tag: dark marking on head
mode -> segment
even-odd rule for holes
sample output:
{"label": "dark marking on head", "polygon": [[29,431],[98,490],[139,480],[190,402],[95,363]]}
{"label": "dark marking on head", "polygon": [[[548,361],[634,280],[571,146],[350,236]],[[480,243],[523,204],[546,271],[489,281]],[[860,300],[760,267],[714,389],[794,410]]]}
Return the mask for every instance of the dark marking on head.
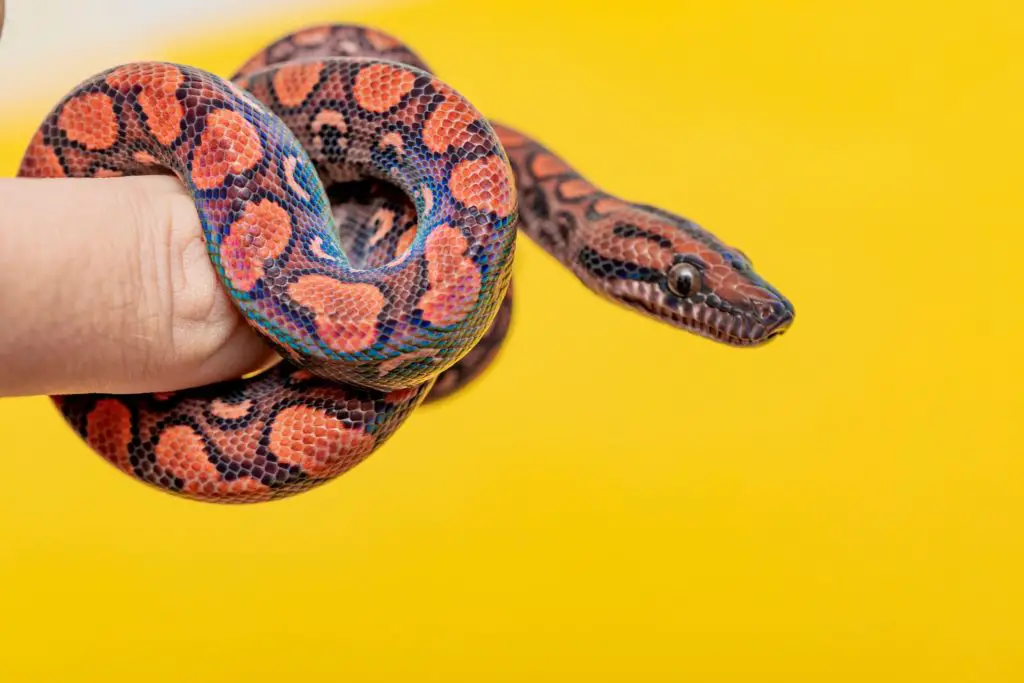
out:
{"label": "dark marking on head", "polygon": [[663,249],[671,249],[673,245],[670,239],[645,230],[635,225],[626,223],[619,223],[613,229],[613,234],[619,237],[626,238],[639,238],[646,239],[653,242]]}

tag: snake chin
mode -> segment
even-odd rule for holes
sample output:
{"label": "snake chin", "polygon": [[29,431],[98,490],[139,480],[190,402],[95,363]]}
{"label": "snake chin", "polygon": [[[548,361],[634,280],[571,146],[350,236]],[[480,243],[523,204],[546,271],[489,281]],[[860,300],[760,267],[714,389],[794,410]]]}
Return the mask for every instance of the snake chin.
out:
{"label": "snake chin", "polygon": [[734,347],[753,347],[762,346],[785,332],[793,321],[792,307],[785,300],[771,306],[772,313],[766,316],[745,312],[736,308],[732,311],[723,310],[706,303],[669,297],[660,288],[646,283],[630,282],[621,284],[608,292],[612,299],[644,315],[705,338]]}

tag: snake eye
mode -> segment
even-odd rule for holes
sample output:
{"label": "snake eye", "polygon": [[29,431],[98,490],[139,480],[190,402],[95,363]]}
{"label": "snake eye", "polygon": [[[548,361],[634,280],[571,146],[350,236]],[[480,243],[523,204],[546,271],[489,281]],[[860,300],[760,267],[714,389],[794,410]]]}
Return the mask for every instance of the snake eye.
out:
{"label": "snake eye", "polygon": [[699,269],[690,263],[683,262],[675,264],[668,272],[667,277],[667,284],[670,291],[677,296],[682,298],[686,298],[700,291],[701,287],[701,275]]}

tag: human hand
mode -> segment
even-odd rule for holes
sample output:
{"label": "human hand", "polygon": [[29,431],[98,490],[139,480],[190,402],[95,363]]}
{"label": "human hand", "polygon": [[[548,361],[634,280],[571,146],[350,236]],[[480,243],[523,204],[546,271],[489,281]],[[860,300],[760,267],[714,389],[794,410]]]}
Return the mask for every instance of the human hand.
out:
{"label": "human hand", "polygon": [[94,392],[131,393],[174,390],[234,378],[267,365],[275,356],[237,312],[217,278],[203,242],[196,209],[180,181],[167,175],[106,179],[0,179],[0,365],[0,396]]}

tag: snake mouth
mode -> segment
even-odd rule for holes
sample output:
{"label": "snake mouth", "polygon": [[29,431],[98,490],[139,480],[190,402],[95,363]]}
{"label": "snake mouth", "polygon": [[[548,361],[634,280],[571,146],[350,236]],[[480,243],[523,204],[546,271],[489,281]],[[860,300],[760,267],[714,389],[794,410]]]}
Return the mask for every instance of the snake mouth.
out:
{"label": "snake mouth", "polygon": [[782,314],[763,322],[754,321],[742,316],[719,310],[705,304],[686,303],[681,309],[662,305],[657,302],[627,294],[620,294],[619,298],[621,302],[654,318],[708,339],[735,347],[757,347],[765,344],[786,332],[793,320],[792,311],[787,308]]}

